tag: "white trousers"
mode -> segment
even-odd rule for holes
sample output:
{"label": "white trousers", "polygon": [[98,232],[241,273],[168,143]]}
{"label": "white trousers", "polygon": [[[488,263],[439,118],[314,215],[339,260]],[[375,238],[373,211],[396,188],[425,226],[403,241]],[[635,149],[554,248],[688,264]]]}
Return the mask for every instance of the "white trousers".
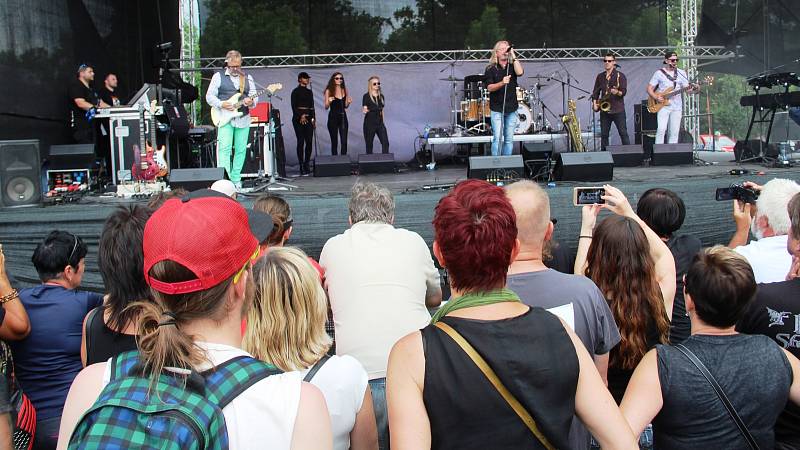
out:
{"label": "white trousers", "polygon": [[657,112],[657,131],[655,140],[655,144],[665,144],[665,134],[669,128],[669,132],[666,144],[667,143],[678,143],[680,127],[682,116],[682,110],[673,110],[665,107]]}

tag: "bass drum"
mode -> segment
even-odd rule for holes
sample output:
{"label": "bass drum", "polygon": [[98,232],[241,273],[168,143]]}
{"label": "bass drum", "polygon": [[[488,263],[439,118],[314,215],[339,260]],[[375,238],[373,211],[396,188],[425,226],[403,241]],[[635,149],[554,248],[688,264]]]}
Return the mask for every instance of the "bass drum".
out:
{"label": "bass drum", "polygon": [[532,126],[533,122],[533,115],[530,107],[522,103],[519,103],[516,113],[518,121],[518,123],[515,129],[515,134],[527,134],[530,130]]}

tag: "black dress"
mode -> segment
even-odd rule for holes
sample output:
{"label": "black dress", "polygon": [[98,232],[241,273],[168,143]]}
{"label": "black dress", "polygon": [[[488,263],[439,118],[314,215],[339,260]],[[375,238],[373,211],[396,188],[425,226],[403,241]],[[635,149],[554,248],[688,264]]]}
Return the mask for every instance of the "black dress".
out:
{"label": "black dress", "polygon": [[[466,339],[488,363],[506,387],[535,419],[540,430],[556,448],[569,448],[568,436],[575,409],[575,395],[579,373],[579,364],[573,343],[558,318],[541,308],[531,308],[528,312],[513,318],[489,321],[449,317],[441,318]],[[440,329],[430,325],[422,330],[425,365],[423,400],[430,420],[432,449],[480,449],[495,448],[538,449],[543,447],[503,398],[459,345]]]}
{"label": "black dress", "polygon": [[348,127],[349,128],[345,105],[346,93],[344,98],[335,98],[330,103],[327,126],[330,135],[332,155],[337,155],[339,139],[341,141],[341,154],[346,156],[347,152]]}

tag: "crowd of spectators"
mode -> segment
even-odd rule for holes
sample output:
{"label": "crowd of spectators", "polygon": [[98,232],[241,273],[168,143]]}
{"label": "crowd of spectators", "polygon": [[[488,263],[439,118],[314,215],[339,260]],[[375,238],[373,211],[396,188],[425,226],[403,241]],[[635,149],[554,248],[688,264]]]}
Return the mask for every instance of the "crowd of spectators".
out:
{"label": "crowd of spectators", "polygon": [[755,203],[732,202],[735,231],[727,246],[704,247],[696,236],[679,233],[687,213],[683,200],[673,191],[653,187],[640,195],[635,208],[618,188],[604,185],[603,204],[583,205],[574,265],[555,237],[548,193],[530,180],[500,187],[475,179],[461,182],[439,200],[433,215],[434,241],[394,225],[395,203],[391,191],[374,183],[355,183],[348,204],[349,227],[326,241],[318,262],[291,244],[295,223],[289,202],[277,195],[262,195],[246,210],[225,181],[203,190],[166,192],[146,205],[119,206],[109,215],[100,234],[97,258],[105,295],[80,290],[88,248],[80,236],[55,229],[38,244],[31,258],[42,284],[20,290],[5,269],[5,255],[0,244],[0,449],[192,447],[308,449],[537,448],[763,448],[800,449],[800,234],[800,184],[776,178],[762,185],[745,184],[759,194]]}

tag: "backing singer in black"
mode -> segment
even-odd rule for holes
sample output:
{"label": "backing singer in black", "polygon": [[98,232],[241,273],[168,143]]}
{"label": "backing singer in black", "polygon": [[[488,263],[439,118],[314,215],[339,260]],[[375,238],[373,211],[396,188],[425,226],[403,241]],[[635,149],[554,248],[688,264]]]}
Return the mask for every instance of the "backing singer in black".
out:
{"label": "backing singer in black", "polygon": [[[616,58],[614,54],[608,52],[604,58],[604,71],[597,75],[592,94],[593,106],[596,111],[600,111],[601,136],[601,147],[604,152],[609,143],[610,130],[612,121],[616,127],[623,145],[628,145],[630,142],[627,130],[624,97],[627,91],[627,80],[624,74],[616,69]],[[603,102],[608,102],[610,108],[607,112],[600,109]]]}

